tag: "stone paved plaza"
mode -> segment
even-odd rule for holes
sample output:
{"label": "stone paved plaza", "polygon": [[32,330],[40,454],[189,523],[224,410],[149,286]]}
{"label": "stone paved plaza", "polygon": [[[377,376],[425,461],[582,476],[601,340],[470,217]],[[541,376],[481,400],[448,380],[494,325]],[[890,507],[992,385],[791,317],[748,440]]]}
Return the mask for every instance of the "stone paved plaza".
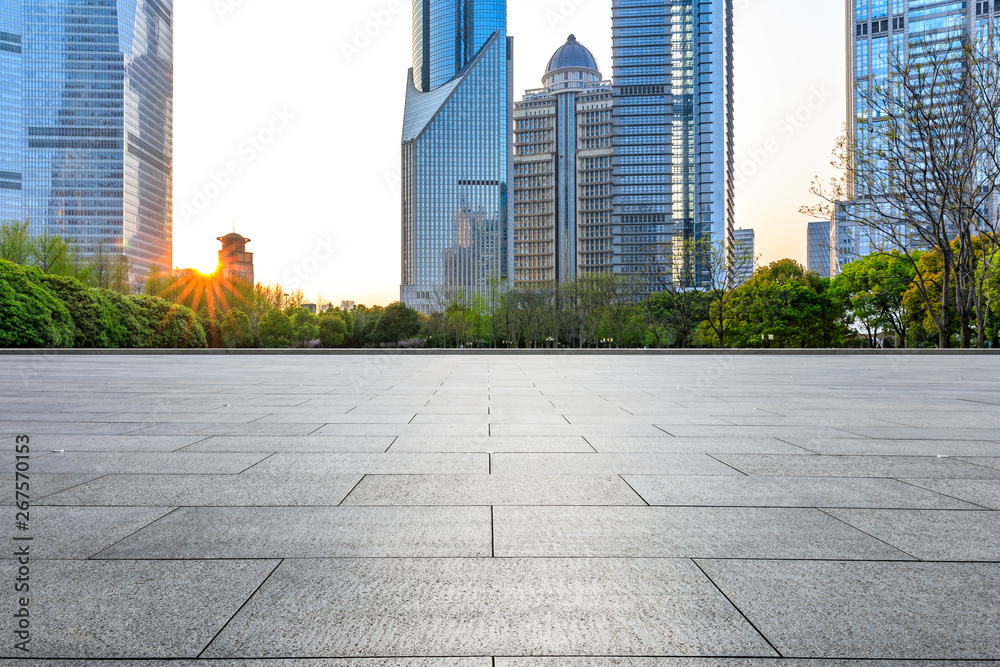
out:
{"label": "stone paved plaza", "polygon": [[[3,444],[5,555],[0,560],[1,665],[192,665],[320,667],[746,667],[1000,663],[1000,356],[784,356],[528,355],[459,356],[0,356],[0,432]],[[15,540],[30,535],[30,655],[15,650]],[[15,529],[15,435],[29,435],[31,504],[29,531]]]}

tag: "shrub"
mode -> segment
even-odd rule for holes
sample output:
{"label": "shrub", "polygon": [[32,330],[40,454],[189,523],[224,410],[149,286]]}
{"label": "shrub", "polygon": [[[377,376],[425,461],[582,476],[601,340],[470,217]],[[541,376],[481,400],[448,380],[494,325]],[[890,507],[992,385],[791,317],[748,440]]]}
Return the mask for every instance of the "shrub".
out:
{"label": "shrub", "polygon": [[75,326],[75,337],[73,345],[78,348],[121,348],[134,347],[140,342],[138,325],[135,321],[134,314],[124,298],[116,299],[111,296],[120,297],[117,293],[87,287],[74,278],[51,275],[42,275],[41,280],[67,307]]}
{"label": "shrub", "polygon": [[187,307],[171,303],[161,298],[141,295],[126,297],[139,307],[138,319],[142,322],[147,334],[143,346],[151,348],[207,348],[207,338],[204,330],[194,312]]}
{"label": "shrub", "polygon": [[74,345],[75,329],[69,310],[42,281],[42,275],[37,269],[21,266],[0,259],[0,347],[65,347]]}

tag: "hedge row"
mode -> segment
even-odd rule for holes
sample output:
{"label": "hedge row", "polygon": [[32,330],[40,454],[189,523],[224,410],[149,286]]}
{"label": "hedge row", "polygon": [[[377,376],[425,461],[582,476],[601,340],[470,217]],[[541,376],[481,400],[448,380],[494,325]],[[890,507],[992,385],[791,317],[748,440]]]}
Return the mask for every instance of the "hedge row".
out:
{"label": "hedge row", "polygon": [[34,348],[55,347],[100,348],[202,348],[207,346],[206,334],[196,316],[189,308],[171,303],[161,298],[135,295],[125,296],[111,291],[87,287],[74,278],[43,274],[39,270],[0,260],[0,347]]}

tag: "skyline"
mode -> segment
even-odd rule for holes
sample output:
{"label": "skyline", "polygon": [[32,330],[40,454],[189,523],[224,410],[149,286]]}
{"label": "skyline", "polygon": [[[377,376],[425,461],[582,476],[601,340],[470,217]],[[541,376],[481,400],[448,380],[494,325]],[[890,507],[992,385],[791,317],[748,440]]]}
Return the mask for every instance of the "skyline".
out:
{"label": "skyline", "polygon": [[[394,301],[399,290],[399,139],[402,129],[402,87],[411,58],[409,6],[399,2],[360,2],[347,6],[317,5],[305,23],[273,2],[224,0],[199,6],[188,3],[176,7],[174,264],[210,271],[218,254],[215,238],[233,229],[253,239],[259,279],[337,302],[344,298],[370,304]],[[763,263],[789,256],[805,263],[807,219],[796,210],[809,200],[808,185],[814,175],[828,169],[829,154],[845,120],[844,11],[841,2],[810,9],[816,30],[792,31],[792,0],[736,2],[736,125],[738,181],[736,227],[755,227]],[[509,33],[515,38],[514,97],[520,99],[525,89],[536,88],[548,57],[572,32],[595,54],[606,77],[611,71],[611,3],[591,0],[509,4]],[[265,27],[274,47],[258,48]],[[815,57],[790,59],[789,54],[815,50]],[[294,63],[310,63],[309,68],[288,69]],[[366,25],[374,37],[360,38]],[[781,33],[782,40],[760,38]]]}

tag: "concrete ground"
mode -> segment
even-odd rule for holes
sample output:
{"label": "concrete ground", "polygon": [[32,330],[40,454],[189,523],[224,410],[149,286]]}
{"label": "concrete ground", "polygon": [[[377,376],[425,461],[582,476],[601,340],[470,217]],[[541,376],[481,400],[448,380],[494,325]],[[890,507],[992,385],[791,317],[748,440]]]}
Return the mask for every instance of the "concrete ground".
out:
{"label": "concrete ground", "polygon": [[[800,667],[1000,663],[1000,357],[818,356],[495,356],[128,356],[0,357],[0,433],[6,555],[0,557],[0,665],[264,665],[295,667]],[[30,519],[18,530],[15,503],[15,435],[29,435]],[[21,567],[14,554],[28,544],[30,594],[13,592]],[[16,649],[17,611],[27,607],[30,654]]]}

